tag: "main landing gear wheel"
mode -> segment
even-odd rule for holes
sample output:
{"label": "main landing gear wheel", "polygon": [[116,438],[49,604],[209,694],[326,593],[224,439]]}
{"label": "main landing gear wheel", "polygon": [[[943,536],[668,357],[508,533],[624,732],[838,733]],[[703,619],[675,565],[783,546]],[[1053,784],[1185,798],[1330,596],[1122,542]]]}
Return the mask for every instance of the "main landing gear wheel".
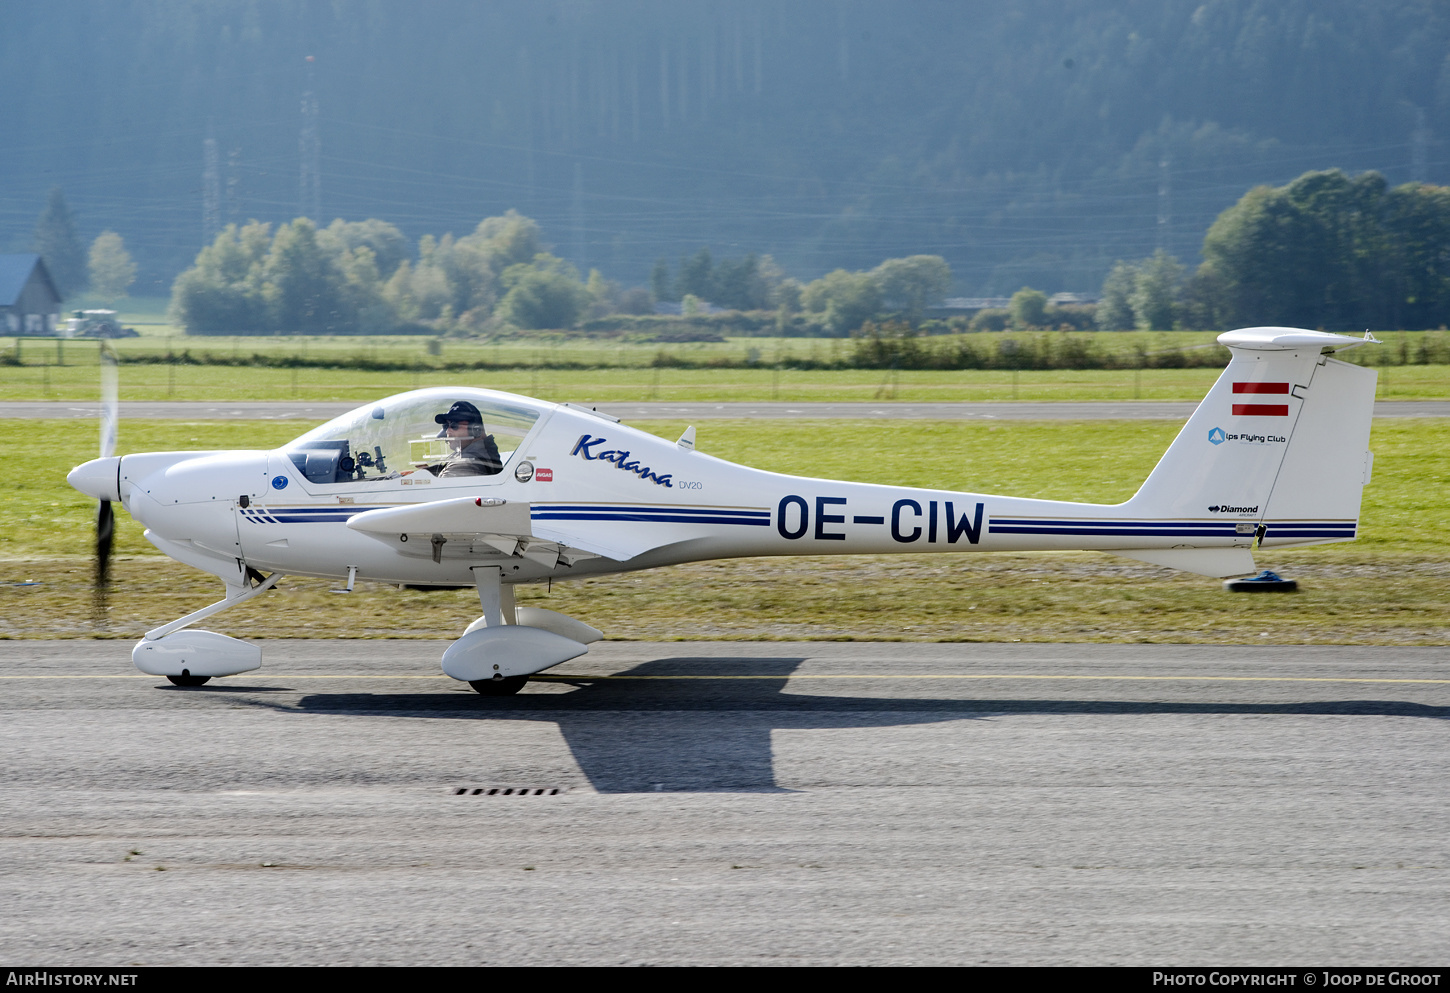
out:
{"label": "main landing gear wheel", "polygon": [[183,675],[168,675],[166,678],[175,685],[181,687],[198,687],[207,683],[213,677],[207,676],[193,676],[189,672],[184,670]]}
{"label": "main landing gear wheel", "polygon": [[526,675],[494,679],[469,681],[469,685],[481,695],[490,696],[509,696],[517,694],[527,682],[529,677]]}

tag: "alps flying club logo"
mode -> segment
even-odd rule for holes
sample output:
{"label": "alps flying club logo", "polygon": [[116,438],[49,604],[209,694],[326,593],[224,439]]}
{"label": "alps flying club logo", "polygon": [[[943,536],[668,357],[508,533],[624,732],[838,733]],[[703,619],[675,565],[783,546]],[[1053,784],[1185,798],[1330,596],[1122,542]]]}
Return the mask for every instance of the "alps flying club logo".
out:
{"label": "alps flying club logo", "polygon": [[1212,445],[1217,446],[1229,441],[1254,444],[1282,444],[1287,442],[1287,437],[1273,434],[1235,433],[1229,433],[1218,427],[1214,427],[1208,434],[1207,439]]}

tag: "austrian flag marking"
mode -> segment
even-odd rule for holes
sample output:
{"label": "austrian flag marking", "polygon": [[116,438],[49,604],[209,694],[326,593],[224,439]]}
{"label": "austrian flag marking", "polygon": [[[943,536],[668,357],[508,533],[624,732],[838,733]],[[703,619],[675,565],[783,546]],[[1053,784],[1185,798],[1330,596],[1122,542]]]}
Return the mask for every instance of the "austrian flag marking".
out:
{"label": "austrian flag marking", "polygon": [[[1288,404],[1254,403],[1233,403],[1232,414],[1236,416],[1288,416]],[[1290,394],[1289,383],[1268,383],[1234,382],[1232,386],[1234,394],[1284,395]]]}

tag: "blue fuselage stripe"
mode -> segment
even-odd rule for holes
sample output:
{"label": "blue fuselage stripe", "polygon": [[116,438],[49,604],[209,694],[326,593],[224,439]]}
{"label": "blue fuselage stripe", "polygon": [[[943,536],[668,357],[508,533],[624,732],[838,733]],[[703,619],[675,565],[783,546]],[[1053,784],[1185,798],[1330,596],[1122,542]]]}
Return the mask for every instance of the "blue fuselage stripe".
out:
{"label": "blue fuselage stripe", "polygon": [[605,513],[707,513],[717,516],[724,516],[769,519],[771,512],[767,510],[742,510],[702,507],[621,506],[577,504],[535,504],[532,509],[536,517],[539,513],[580,512]]}
{"label": "blue fuselage stripe", "polygon": [[1094,527],[1129,527],[1167,529],[1173,529],[1186,527],[1232,529],[1239,523],[1248,523],[1244,521],[1171,521],[1167,522],[1124,520],[1100,520],[1096,521],[1074,520],[1021,519],[991,518],[991,525],[1044,526],[1090,528]]}
{"label": "blue fuselage stripe", "polygon": [[994,524],[990,528],[990,533],[999,534],[1012,534],[1075,535],[1084,536],[1107,535],[1157,536],[1170,537],[1197,536],[1219,537],[1233,536],[1236,532],[1219,529],[1178,529],[1172,530],[1129,527],[1122,528],[1104,527],[1083,528],[1079,527],[1001,527]]}
{"label": "blue fuselage stripe", "polygon": [[686,514],[682,513],[666,514],[655,514],[620,512],[602,513],[575,512],[563,513],[535,513],[531,517],[535,520],[585,520],[633,522],[684,523],[722,524],[754,526],[769,526],[770,519],[709,516],[701,514]]}

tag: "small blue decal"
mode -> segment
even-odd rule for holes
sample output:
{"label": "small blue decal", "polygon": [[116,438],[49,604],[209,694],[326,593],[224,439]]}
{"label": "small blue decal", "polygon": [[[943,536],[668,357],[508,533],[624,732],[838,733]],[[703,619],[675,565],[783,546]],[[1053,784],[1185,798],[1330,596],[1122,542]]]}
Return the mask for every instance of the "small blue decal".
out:
{"label": "small blue decal", "polygon": [[1209,432],[1208,437],[1209,442],[1215,446],[1224,443],[1227,439],[1224,431],[1220,427],[1215,427]]}
{"label": "small blue decal", "polygon": [[278,475],[272,479],[271,484],[274,489],[281,490],[285,488],[288,484],[288,478],[284,475]]}

